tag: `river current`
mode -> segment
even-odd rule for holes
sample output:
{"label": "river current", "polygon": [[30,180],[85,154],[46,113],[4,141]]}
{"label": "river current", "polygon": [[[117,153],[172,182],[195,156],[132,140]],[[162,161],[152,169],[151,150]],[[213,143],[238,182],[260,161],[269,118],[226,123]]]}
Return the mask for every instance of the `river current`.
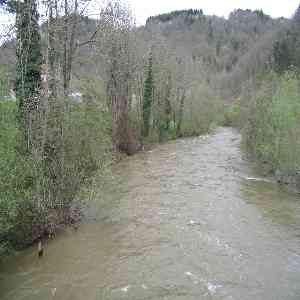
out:
{"label": "river current", "polygon": [[240,300],[300,300],[300,197],[271,179],[261,178],[244,156],[240,148],[241,139],[238,132],[230,128],[219,128],[215,133],[205,136],[179,140],[160,145],[147,152],[140,153],[123,161],[114,167],[113,174],[114,179],[101,193],[96,193],[85,220],[78,230],[66,229],[54,239],[47,242],[44,257],[39,260],[35,246],[23,251],[0,265],[0,300],[45,300],[49,299],[70,300],[122,299],[135,300],[190,300],[213,299]]}

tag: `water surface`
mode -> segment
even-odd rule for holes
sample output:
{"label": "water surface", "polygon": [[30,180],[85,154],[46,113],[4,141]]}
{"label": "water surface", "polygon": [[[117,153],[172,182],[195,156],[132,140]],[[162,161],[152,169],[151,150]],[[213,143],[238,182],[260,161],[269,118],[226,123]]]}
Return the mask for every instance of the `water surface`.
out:
{"label": "water surface", "polygon": [[108,299],[149,300],[167,299],[172,300],[226,299],[247,300],[300,299],[300,200],[298,195],[267,179],[258,178],[249,162],[243,158],[240,148],[240,136],[234,129],[222,128],[209,136],[180,140],[161,145],[148,152],[140,153],[117,165],[114,171],[114,180],[94,202],[85,223],[76,231],[68,229],[46,245],[46,252],[43,259],[37,259],[36,248],[28,249],[0,266],[0,300],[37,300],[49,299],[72,300]]}

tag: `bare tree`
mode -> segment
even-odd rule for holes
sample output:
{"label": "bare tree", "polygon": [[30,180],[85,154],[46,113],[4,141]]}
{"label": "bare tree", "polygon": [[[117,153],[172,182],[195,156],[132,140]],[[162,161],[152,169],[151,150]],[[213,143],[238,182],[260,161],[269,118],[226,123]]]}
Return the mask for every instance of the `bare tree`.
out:
{"label": "bare tree", "polygon": [[133,21],[128,9],[119,1],[109,3],[107,7],[101,12],[100,21],[102,34],[100,44],[100,54],[105,57],[106,64],[105,68],[107,77],[106,81],[106,85],[108,100],[112,113],[112,133],[115,150],[120,151],[129,152],[130,145],[129,130],[129,113],[132,94],[133,75],[134,71],[132,40],[132,35]]}

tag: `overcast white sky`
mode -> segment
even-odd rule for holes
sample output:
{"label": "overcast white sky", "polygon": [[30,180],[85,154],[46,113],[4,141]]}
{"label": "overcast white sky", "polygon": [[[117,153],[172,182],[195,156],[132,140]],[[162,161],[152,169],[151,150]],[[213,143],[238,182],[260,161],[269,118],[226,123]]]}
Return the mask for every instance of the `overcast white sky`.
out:
{"label": "overcast white sky", "polygon": [[[192,8],[203,9],[204,13],[210,15],[216,14],[215,15],[227,17],[230,12],[237,8],[246,9],[261,9],[266,13],[274,17],[291,17],[300,3],[300,0],[127,0],[137,20],[137,25],[143,25],[148,17],[154,15],[180,9],[187,9]],[[0,32],[1,30],[1,25],[12,22],[12,18],[9,19],[0,12]],[[110,0],[93,0],[95,7],[99,7],[96,3],[102,3]]]}
{"label": "overcast white sky", "polygon": [[300,0],[128,0],[136,17],[139,24],[143,24],[149,16],[180,9],[196,8],[203,9],[205,14],[223,16],[227,17],[230,12],[237,8],[246,9],[263,9],[264,12],[274,17],[290,17],[294,12],[300,3]]}

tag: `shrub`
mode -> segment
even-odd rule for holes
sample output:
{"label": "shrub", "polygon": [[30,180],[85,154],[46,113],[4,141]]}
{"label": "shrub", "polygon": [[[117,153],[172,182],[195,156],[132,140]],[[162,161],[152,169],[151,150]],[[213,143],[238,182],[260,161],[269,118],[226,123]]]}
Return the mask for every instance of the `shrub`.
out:
{"label": "shrub", "polygon": [[[65,105],[67,109],[63,115],[62,124],[64,138],[58,156],[61,160],[46,163],[40,150],[33,151],[32,153],[20,151],[21,139],[17,119],[17,107],[15,102],[9,101],[0,101],[0,232],[0,253],[6,252],[10,248],[20,248],[30,245],[40,236],[54,233],[58,227],[73,221],[71,214],[77,194],[83,186],[89,184],[95,172],[106,168],[111,158],[111,119],[110,114],[103,99],[89,83],[83,89],[83,100],[79,103],[66,99]],[[51,198],[48,194],[53,190],[58,194],[58,198]],[[45,134],[51,135],[51,130]],[[55,176],[55,182],[51,176]]]}
{"label": "shrub", "polygon": [[31,193],[33,173],[32,170],[32,161],[27,157],[23,157],[18,154],[17,147],[17,143],[19,132],[17,128],[16,113],[16,103],[9,101],[1,101],[0,104],[0,214],[0,248],[4,251],[14,239],[12,233],[17,222],[18,209],[20,198],[23,201],[27,201],[30,197]]}
{"label": "shrub", "polygon": [[248,120],[244,130],[244,139],[249,149],[260,159],[270,162],[274,170],[279,169],[288,173],[296,173],[300,168],[300,118],[300,103],[299,78],[297,74],[292,72],[288,72],[281,76],[272,73],[267,76],[263,82],[258,93],[252,98],[248,114]]}
{"label": "shrub", "polygon": [[238,100],[232,103],[226,107],[224,115],[224,126],[228,126],[239,127],[240,125],[241,106],[240,103],[239,98]]}
{"label": "shrub", "polygon": [[198,135],[209,132],[213,128],[222,123],[223,119],[223,105],[221,101],[214,95],[208,86],[204,85],[201,85],[196,88],[192,92],[190,97],[186,100],[184,113],[183,118],[181,131],[183,136],[187,136]]}

